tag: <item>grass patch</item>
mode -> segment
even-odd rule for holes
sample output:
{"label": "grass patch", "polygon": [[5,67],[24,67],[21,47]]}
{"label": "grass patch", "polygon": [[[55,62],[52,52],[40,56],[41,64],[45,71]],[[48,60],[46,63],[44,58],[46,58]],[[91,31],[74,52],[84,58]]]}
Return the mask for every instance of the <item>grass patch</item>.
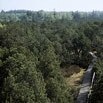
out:
{"label": "grass patch", "polygon": [[71,87],[74,98],[74,102],[76,100],[78,93],[80,89],[80,87],[82,83],[83,78],[85,71],[85,69],[81,68],[80,67],[76,65],[71,65],[73,66],[67,67],[62,69],[62,72],[65,78],[65,80],[67,84],[68,87]]}

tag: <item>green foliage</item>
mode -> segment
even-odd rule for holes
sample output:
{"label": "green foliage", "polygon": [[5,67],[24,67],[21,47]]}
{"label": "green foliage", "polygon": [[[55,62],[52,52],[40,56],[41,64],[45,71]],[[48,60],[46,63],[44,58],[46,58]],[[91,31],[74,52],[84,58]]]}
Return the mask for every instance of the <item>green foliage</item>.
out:
{"label": "green foliage", "polygon": [[[103,58],[103,53],[100,51],[103,51],[103,21],[98,22],[93,19],[100,20],[98,17],[91,19],[91,16],[87,13],[74,12],[66,13],[50,12],[50,13],[42,11],[35,12],[29,11],[12,11],[6,12],[2,11],[0,14],[0,22],[1,20],[0,27],[0,97],[1,103],[69,103],[73,103],[73,96],[71,93],[71,88],[67,87],[63,76],[62,76],[60,68],[67,65],[76,64],[80,66],[86,67],[90,63],[90,59],[89,52],[94,50],[97,51],[97,56]],[[102,71],[100,63],[96,66],[97,77],[102,82]],[[98,85],[102,85],[98,80],[97,82],[96,88],[100,87]],[[92,17],[94,17],[95,11]],[[86,15],[89,18],[85,18]],[[91,20],[91,22],[86,22]]]}
{"label": "green foliage", "polygon": [[89,103],[95,103],[93,102],[98,103],[102,103],[103,101],[103,60],[102,60],[98,61],[98,62],[95,67],[96,76],[94,84],[91,98],[91,102]]}
{"label": "green foliage", "polygon": [[60,71],[60,66],[58,61],[56,57],[54,49],[51,44],[48,43],[44,51],[43,50],[40,56],[40,62],[39,66],[41,67],[39,67],[43,74],[43,76],[46,82],[47,95],[53,103],[63,103],[72,102],[72,98],[71,98],[69,93],[68,92],[69,89],[67,88],[65,83],[64,80],[64,79]]}
{"label": "green foliage", "polygon": [[22,54],[20,50],[18,52],[18,49],[14,48],[12,49],[11,47],[9,55],[10,54],[11,54],[6,60],[3,66],[3,68],[4,66],[7,73],[6,78],[4,80],[2,89],[2,93],[1,98],[3,98],[4,103],[6,102],[11,103],[41,103],[43,102],[48,103],[49,101],[45,93],[46,93],[45,86],[45,84],[41,73],[37,72],[36,68],[35,61],[32,61],[32,57],[30,56],[33,56],[29,54],[27,57],[26,54]]}
{"label": "green foliage", "polygon": [[71,20],[72,20],[76,22],[85,21],[103,20],[103,12],[101,11],[85,12],[77,12],[79,11],[73,12],[58,12],[54,11],[48,12],[42,10],[38,11],[34,11],[22,10],[12,10],[14,11],[10,10],[12,11],[6,11],[8,12],[2,11],[0,13],[0,19],[1,23],[3,21],[10,22],[14,22],[18,21],[27,22],[29,21],[32,22],[30,21],[35,22],[40,22],[38,23],[45,21],[43,20],[48,21],[48,20],[52,21],[55,21],[56,19],[61,20],[66,20],[64,19]]}

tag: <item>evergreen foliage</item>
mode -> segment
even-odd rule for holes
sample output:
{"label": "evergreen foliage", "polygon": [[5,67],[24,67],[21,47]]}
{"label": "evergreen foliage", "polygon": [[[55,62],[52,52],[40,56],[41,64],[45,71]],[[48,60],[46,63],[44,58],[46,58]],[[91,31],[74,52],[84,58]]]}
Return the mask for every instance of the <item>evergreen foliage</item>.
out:
{"label": "evergreen foliage", "polygon": [[[6,12],[2,11],[0,14],[0,102],[3,103],[73,103],[73,95],[70,87],[67,86],[64,78],[61,72],[61,67],[68,65],[75,64],[83,67],[87,67],[91,60],[88,52],[93,51],[97,51],[97,56],[103,58],[103,22],[101,18],[96,16],[96,12],[90,13],[84,13],[84,16],[81,16],[82,13],[78,12],[72,13],[74,12],[66,13],[50,12],[50,13],[42,11],[35,12],[29,11],[12,11]],[[102,62],[96,66],[97,79],[95,87],[93,96],[102,94],[102,81]],[[97,94],[95,94],[95,90],[99,90]],[[85,18],[85,14],[87,17],[89,18]],[[99,85],[101,88],[98,89]]]}

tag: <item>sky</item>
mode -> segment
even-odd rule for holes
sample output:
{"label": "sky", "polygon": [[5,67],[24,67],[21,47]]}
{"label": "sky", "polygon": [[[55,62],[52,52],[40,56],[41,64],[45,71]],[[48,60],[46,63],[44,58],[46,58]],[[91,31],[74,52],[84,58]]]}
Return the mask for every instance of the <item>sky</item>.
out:
{"label": "sky", "polygon": [[2,10],[6,11],[11,10],[31,10],[36,11],[40,10],[51,11],[55,11],[53,10],[58,11],[94,11],[92,10],[97,11],[103,11],[103,0],[0,0],[0,11]]}

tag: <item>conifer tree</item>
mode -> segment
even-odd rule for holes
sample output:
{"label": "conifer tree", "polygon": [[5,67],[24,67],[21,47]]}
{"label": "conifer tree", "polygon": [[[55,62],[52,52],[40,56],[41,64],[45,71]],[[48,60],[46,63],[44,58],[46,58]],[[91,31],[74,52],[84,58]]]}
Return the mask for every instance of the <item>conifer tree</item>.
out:
{"label": "conifer tree", "polygon": [[[1,95],[2,93],[1,98],[4,99],[0,102],[5,103],[49,103],[49,99],[47,97],[46,93],[45,84],[41,73],[37,71],[35,63],[37,61],[33,61],[31,60],[35,60],[33,55],[28,52],[26,54],[26,51],[29,51],[25,49],[21,51],[19,47],[19,49],[15,48],[12,48],[11,47],[9,55],[10,54],[6,60],[3,66],[3,70],[5,68],[7,72],[7,74],[5,78],[4,77],[4,82],[2,88]],[[27,55],[28,53],[28,57]]]}
{"label": "conifer tree", "polygon": [[47,95],[53,103],[64,103],[71,102],[71,100],[72,100],[70,95],[68,95],[70,92],[66,85],[63,77],[60,71],[60,65],[57,58],[55,54],[55,51],[52,45],[48,42],[47,44],[43,43],[46,45],[44,51],[43,50],[40,56],[41,58],[40,57],[40,62],[39,66],[40,65],[39,67],[43,74],[44,80],[45,78],[46,85]]}

